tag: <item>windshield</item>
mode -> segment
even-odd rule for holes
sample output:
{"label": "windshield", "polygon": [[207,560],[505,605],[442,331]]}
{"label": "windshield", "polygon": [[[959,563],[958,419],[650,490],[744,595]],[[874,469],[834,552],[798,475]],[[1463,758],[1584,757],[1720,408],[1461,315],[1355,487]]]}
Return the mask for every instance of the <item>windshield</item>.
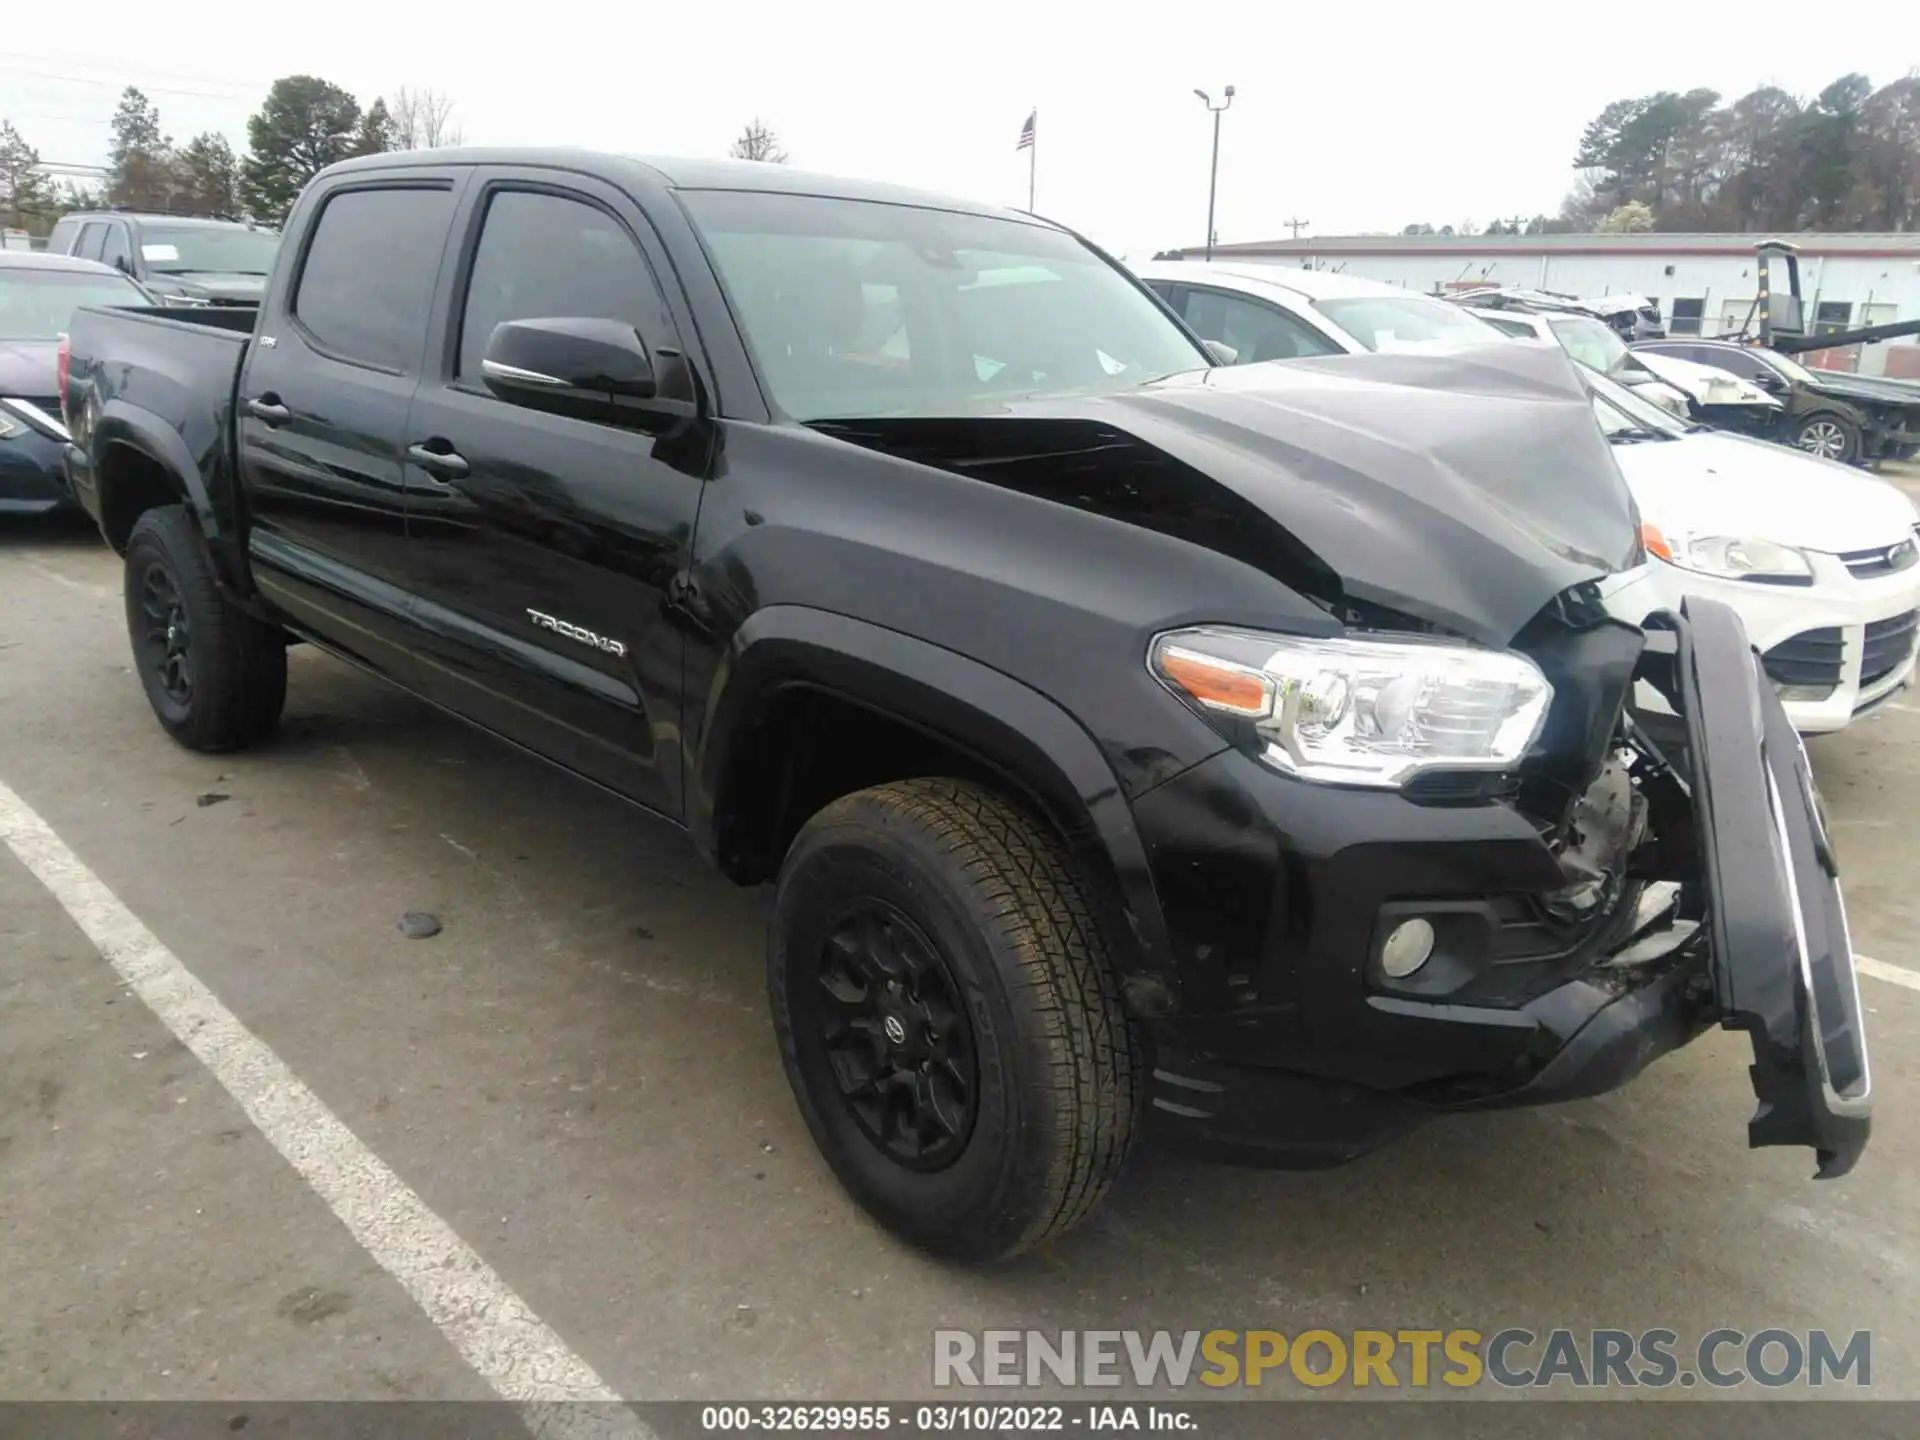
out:
{"label": "windshield", "polygon": [[1171,373],[1206,368],[1212,360],[1141,288],[1071,236],[1039,224],[903,205],[761,192],[685,191],[680,197],[707,245],[778,408],[800,421],[887,416],[944,416],[990,408],[1015,398],[1122,391]]}
{"label": "windshield", "polygon": [[68,330],[74,309],[91,305],[121,306],[146,304],[149,298],[134,282],[116,274],[0,267],[0,340],[52,340]]}
{"label": "windshield", "polygon": [[1771,366],[1795,384],[1817,383],[1815,376],[1797,362],[1778,352],[1770,350],[1754,350],[1754,356]]}
{"label": "windshield", "polygon": [[1573,315],[1553,315],[1546,319],[1549,327],[1560,344],[1577,362],[1604,375],[1616,375],[1624,368],[1631,368],[1631,353],[1615,331],[1604,322],[1588,317]]}
{"label": "windshield", "polygon": [[1449,302],[1416,295],[1384,295],[1320,299],[1311,303],[1369,350],[1380,351],[1439,348],[1489,343],[1503,337],[1501,332]]}
{"label": "windshield", "polygon": [[1594,371],[1584,376],[1594,396],[1594,411],[1602,430],[1610,440],[1644,439],[1649,437],[1676,438],[1687,434],[1693,428],[1635,394],[1629,389]]}
{"label": "windshield", "polygon": [[268,275],[281,238],[277,233],[240,227],[142,225],[139,246],[146,271],[157,274],[222,273]]}

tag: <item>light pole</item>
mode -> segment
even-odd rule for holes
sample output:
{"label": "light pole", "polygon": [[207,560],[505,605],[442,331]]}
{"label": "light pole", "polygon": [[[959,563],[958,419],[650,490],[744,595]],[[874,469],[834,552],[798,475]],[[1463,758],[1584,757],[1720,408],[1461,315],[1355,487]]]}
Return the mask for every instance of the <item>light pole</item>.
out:
{"label": "light pole", "polygon": [[1210,171],[1207,228],[1205,242],[1205,259],[1210,262],[1214,240],[1214,214],[1217,177],[1220,124],[1220,116],[1230,105],[1236,90],[1231,84],[1224,88],[1222,103],[1216,106],[1207,92],[1196,88],[1194,92],[1213,115],[1212,161]]}

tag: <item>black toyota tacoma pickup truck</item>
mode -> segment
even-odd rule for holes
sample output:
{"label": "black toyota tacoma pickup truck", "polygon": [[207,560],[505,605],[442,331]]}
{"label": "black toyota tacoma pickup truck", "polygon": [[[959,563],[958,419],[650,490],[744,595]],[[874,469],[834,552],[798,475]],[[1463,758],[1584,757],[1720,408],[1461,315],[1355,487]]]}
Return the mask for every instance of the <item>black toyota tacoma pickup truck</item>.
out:
{"label": "black toyota tacoma pickup truck", "polygon": [[[359,665],[677,824],[735,882],[776,885],[768,949],[770,1008],[798,1107],[838,1177],[884,1225],[938,1254],[981,1261],[1020,1252],[1087,1215],[1138,1138],[1154,1132],[1216,1156],[1284,1166],[1340,1162],[1434,1112],[1560,1100],[1610,1089],[1716,1023],[1751,1032],[1754,1143],[1812,1146],[1822,1175],[1848,1171],[1868,1140],[1868,1058],[1841,896],[1805,756],[1731,611],[1701,602],[1637,628],[1607,617],[1601,596],[1642,560],[1634,509],[1568,361],[1521,346],[1227,368],[1129,273],[1072,233],[1030,216],[769,166],[466,149],[357,159],[322,172],[298,201],[258,314],[89,309],[74,317],[64,397],[76,493],[125,562],[126,612],[138,674],[161,725],[184,746],[216,752],[265,740],[285,703],[288,645],[303,641]],[[1637,678],[1664,690],[1689,727],[1684,763],[1639,731],[1627,700]]]}

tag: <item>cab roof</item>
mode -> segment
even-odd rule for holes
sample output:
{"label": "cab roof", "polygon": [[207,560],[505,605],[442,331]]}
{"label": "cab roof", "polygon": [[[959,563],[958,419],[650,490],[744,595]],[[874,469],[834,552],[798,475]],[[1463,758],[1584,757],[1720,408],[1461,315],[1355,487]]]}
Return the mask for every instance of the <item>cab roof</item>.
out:
{"label": "cab roof", "polygon": [[533,166],[571,170],[618,182],[640,180],[678,190],[725,190],[802,195],[913,206],[1005,219],[1060,229],[1052,223],[1031,214],[910,187],[798,169],[785,164],[742,160],[626,155],[573,147],[463,147],[384,153],[342,161],[322,173],[329,174],[421,167],[472,166]]}

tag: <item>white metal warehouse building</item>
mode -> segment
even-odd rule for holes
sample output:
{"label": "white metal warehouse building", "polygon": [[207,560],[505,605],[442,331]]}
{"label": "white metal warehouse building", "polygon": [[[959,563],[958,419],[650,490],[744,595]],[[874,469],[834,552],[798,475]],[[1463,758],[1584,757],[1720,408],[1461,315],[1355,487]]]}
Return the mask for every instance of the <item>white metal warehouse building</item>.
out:
{"label": "white metal warehouse building", "polygon": [[[1356,236],[1215,245],[1215,259],[1341,271],[1433,293],[1485,283],[1529,287],[1587,296],[1624,292],[1655,299],[1671,333],[1712,336],[1737,331],[1750,313],[1756,294],[1754,243],[1762,236],[1746,234],[1639,233],[1530,236]],[[1826,332],[1920,317],[1920,233],[1802,233],[1777,236],[1797,244],[1807,322]],[[1912,336],[1896,342],[1807,354],[1802,359],[1831,368],[1920,379],[1920,344]],[[1784,266],[1775,266],[1774,284],[1784,289]],[[1177,252],[1186,260],[1199,260],[1198,249]]]}

